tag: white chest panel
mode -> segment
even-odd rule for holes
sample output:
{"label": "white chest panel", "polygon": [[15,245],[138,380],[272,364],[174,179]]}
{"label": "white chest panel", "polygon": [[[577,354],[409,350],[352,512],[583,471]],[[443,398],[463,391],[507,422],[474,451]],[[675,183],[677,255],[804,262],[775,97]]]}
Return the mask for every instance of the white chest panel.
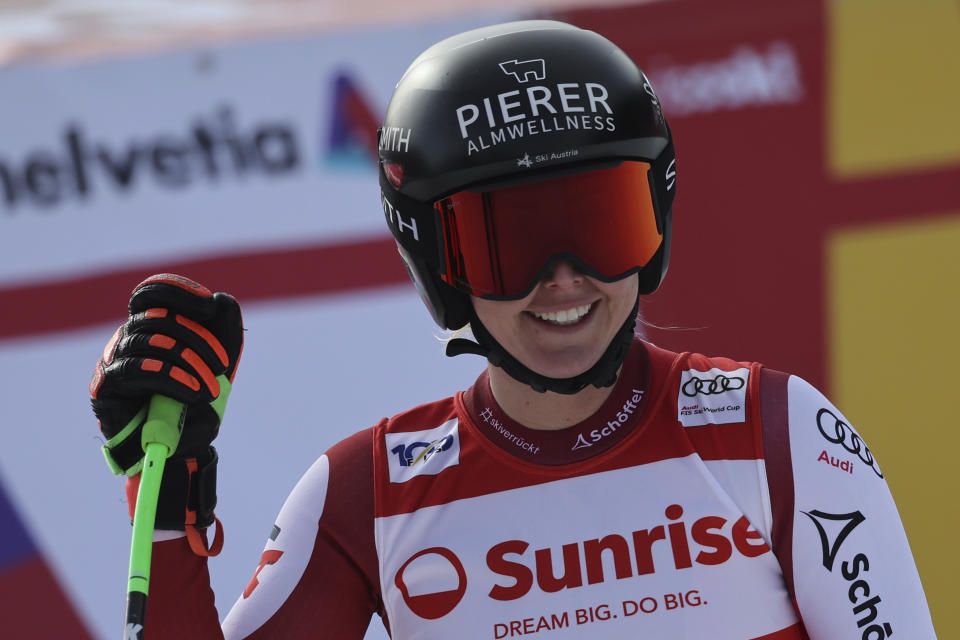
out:
{"label": "white chest panel", "polygon": [[550,630],[549,638],[635,638],[708,637],[717,640],[743,640],[771,633],[797,622],[778,564],[762,536],[752,526],[766,527],[761,494],[756,491],[759,461],[726,461],[724,484],[736,483],[735,494],[756,495],[755,504],[738,506],[699,457],[692,456],[561,480],[462,500],[376,520],[376,537],[384,599],[394,638],[512,638]]}

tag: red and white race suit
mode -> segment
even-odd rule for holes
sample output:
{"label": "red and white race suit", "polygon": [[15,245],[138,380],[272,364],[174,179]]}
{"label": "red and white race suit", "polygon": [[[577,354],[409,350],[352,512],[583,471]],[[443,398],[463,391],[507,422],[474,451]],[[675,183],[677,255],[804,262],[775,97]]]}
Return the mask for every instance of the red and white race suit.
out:
{"label": "red and white race suit", "polygon": [[533,431],[511,421],[495,403],[485,374],[467,391],[387,419],[335,445],[309,469],[285,502],[253,576],[220,628],[204,560],[193,555],[183,538],[155,543],[147,637],[160,638],[362,638],[373,613],[379,614],[394,639],[505,638],[687,639],[738,640],[935,638],[929,611],[902,525],[878,462],[840,412],[804,380],[748,363],[669,352],[636,340],[627,358],[621,378],[603,407],[587,421],[558,431]]}

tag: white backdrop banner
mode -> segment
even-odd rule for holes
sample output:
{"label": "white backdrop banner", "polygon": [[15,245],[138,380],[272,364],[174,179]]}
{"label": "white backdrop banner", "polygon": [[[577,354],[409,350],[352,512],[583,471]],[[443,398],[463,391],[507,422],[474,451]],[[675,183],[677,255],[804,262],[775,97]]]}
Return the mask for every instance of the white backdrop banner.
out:
{"label": "white backdrop banner", "polygon": [[507,17],[485,15],[452,23],[411,25],[405,28],[332,33],[321,36],[180,51],[161,55],[70,65],[25,65],[0,72],[0,285],[49,279],[176,256],[384,232],[369,150],[375,143],[375,130],[395,83],[412,59],[429,44],[456,31]]}
{"label": "white backdrop banner", "polygon": [[[96,285],[105,274],[132,274],[147,266],[284,254],[305,246],[350,247],[369,239],[390,244],[379,202],[374,160],[375,129],[396,79],[419,52],[437,40],[469,28],[514,18],[501,13],[477,15],[450,21],[198,48],[148,56],[72,64],[33,64],[0,70],[0,298],[3,317],[56,315],[55,330],[9,324],[0,334],[0,417],[5,439],[0,451],[0,477],[25,526],[95,637],[117,637],[122,625],[130,531],[121,480],[110,475],[98,450],[100,440],[86,389],[95,362],[117,322],[124,316],[126,299],[117,295],[107,315],[85,296],[62,305],[57,293]],[[326,287],[337,295],[277,288],[277,296],[260,294],[244,307],[246,347],[217,447],[221,453],[218,514],[227,529],[225,551],[210,563],[221,618],[249,580],[282,500],[314,459],[338,440],[387,416],[467,387],[483,367],[478,358],[445,359],[435,328],[412,287],[391,275],[359,289]],[[374,619],[367,637],[387,637]],[[330,266],[316,277],[341,278]],[[128,294],[138,279],[122,284]]]}

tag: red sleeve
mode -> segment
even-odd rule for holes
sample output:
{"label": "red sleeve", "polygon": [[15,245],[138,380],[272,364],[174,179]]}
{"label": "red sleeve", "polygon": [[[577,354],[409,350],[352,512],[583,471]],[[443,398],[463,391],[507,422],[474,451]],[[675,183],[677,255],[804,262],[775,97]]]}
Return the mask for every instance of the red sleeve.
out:
{"label": "red sleeve", "polygon": [[763,449],[772,513],[772,547],[783,571],[788,591],[795,603],[795,592],[793,576],[793,551],[792,546],[794,507],[793,467],[789,439],[787,390],[788,374],[764,368],[760,378],[761,410],[763,434]]}
{"label": "red sleeve", "polygon": [[210,587],[206,558],[194,555],[185,536],[177,539],[153,543],[150,583],[144,635],[147,640],[167,638],[218,640],[223,638],[214,601],[214,593]]}
{"label": "red sleeve", "polygon": [[372,445],[372,430],[368,429],[348,438],[332,448],[308,470],[288,497],[278,517],[253,578],[224,621],[224,634],[228,640],[298,637],[312,637],[319,634],[344,640],[362,640],[372,614],[382,610],[377,557],[374,539]]}
{"label": "red sleeve", "polygon": [[372,614],[382,612],[377,557],[374,538],[371,429],[360,432],[333,447],[306,472],[286,500],[251,579],[225,619],[222,633],[213,601],[205,559],[193,555],[185,539],[156,543],[147,622],[148,637],[248,640],[285,637],[312,637],[319,634],[344,640],[362,640]]}
{"label": "red sleeve", "polygon": [[763,439],[773,524],[772,542],[808,637],[814,640],[854,637],[929,639],[936,637],[926,599],[900,517],[880,466],[865,441],[836,406],[801,378],[769,371],[763,379]]}

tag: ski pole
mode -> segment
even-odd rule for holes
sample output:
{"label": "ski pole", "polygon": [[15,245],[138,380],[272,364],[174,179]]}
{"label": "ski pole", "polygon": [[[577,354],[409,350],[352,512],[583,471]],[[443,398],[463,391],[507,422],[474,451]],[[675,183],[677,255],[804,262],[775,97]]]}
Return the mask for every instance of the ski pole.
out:
{"label": "ski pole", "polygon": [[147,419],[142,429],[141,443],[145,453],[143,463],[134,516],[130,556],[127,601],[123,640],[143,640],[155,518],[161,481],[166,460],[177,449],[183,424],[185,409],[183,403],[161,395],[153,395],[150,400]]}

